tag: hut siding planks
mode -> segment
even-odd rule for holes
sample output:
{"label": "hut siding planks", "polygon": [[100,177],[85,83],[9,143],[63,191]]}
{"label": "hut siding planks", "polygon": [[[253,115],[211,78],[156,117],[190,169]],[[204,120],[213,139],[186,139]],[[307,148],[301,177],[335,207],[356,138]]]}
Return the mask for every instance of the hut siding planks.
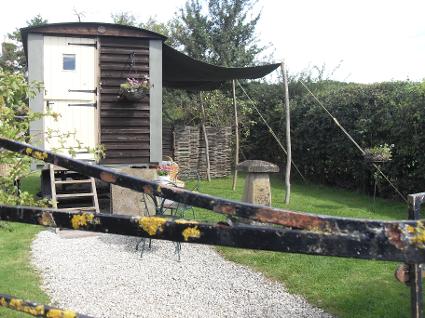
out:
{"label": "hut siding planks", "polygon": [[[192,178],[196,178],[196,172],[198,172],[202,178],[206,178],[207,174],[207,167],[205,159],[205,143],[201,127],[193,126],[177,126],[173,128],[169,127],[163,127],[163,153],[172,157],[179,165],[181,173],[181,177]],[[232,156],[231,142],[232,132],[231,127],[218,128],[208,126],[206,127],[209,143],[210,151],[211,173],[211,177],[215,178],[227,176],[231,174]]]}
{"label": "hut siding planks", "polygon": [[[149,135],[149,95],[139,102],[126,102],[118,99],[120,84],[126,81],[127,77],[141,78],[145,75],[149,75],[149,40],[100,37],[100,55],[99,59],[101,88],[100,93],[100,123],[101,131],[100,135],[101,143],[106,147],[106,156],[100,163],[105,164],[122,164],[149,163],[150,154]],[[134,53],[135,67],[130,67],[131,53]]]}

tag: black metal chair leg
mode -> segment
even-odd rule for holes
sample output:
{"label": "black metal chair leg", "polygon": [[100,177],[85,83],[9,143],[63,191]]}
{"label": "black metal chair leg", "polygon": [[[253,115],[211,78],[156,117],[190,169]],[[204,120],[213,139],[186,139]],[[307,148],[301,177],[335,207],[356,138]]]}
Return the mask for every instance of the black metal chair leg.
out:
{"label": "black metal chair leg", "polygon": [[145,249],[146,239],[144,238],[142,239],[143,243],[141,251],[140,258],[144,257],[143,256],[144,251]]}
{"label": "black metal chair leg", "polygon": [[179,242],[175,242],[175,254],[177,254],[178,260],[179,263],[181,260],[181,243]]}
{"label": "black metal chair leg", "polygon": [[143,242],[144,238],[142,238],[136,245],[136,251],[140,250],[139,249],[140,244]]}
{"label": "black metal chair leg", "polygon": [[[140,257],[142,258],[144,252],[146,247],[146,238],[142,238],[137,244],[136,247],[136,251],[138,251],[141,244],[142,244],[141,253]],[[148,248],[151,249],[152,239],[149,239],[149,241]]]}

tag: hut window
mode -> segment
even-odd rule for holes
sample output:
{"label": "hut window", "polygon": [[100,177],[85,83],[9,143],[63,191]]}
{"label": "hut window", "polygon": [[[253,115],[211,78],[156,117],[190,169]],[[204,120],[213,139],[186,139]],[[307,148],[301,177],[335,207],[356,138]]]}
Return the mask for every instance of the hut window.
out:
{"label": "hut window", "polygon": [[63,70],[75,70],[76,66],[76,55],[74,54],[63,54]]}

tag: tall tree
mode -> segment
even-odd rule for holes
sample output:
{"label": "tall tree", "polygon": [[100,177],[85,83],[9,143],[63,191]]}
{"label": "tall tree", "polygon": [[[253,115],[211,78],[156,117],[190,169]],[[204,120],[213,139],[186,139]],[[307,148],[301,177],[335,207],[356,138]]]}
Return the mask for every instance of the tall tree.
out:
{"label": "tall tree", "polygon": [[113,23],[118,24],[132,26],[137,26],[137,24],[135,16],[128,12],[120,12],[118,13],[112,13],[111,15],[113,22]]}
{"label": "tall tree", "polygon": [[[18,28],[13,32],[8,34],[8,38],[9,40],[2,43],[2,54],[0,58],[0,65],[3,69],[8,70],[14,72],[21,72],[25,71],[26,67],[26,61],[23,50],[22,44],[22,40],[20,32]],[[27,27],[42,25],[49,22],[39,14],[31,19],[26,21]]]}
{"label": "tall tree", "polygon": [[167,37],[167,39],[165,43],[173,47],[177,46],[178,45],[175,39],[172,37],[171,32],[171,22],[167,22],[165,23],[157,21],[154,17],[150,17],[146,22],[141,22],[139,25],[140,28],[146,29],[163,35]]}
{"label": "tall tree", "polygon": [[171,35],[175,40],[178,47],[190,56],[197,59],[209,62],[211,61],[212,50],[213,46],[211,42],[212,39],[209,33],[210,24],[208,14],[204,14],[203,5],[197,0],[188,0],[185,4],[183,8],[180,9],[179,14],[171,23]]}
{"label": "tall tree", "polygon": [[[48,22],[48,20],[43,18],[40,14],[38,14],[32,18],[31,19],[26,21],[27,28],[28,27],[37,26],[47,24]],[[18,28],[16,28],[14,32],[8,34],[8,38],[15,41],[20,42],[22,41],[21,36],[20,29]]]}
{"label": "tall tree", "polygon": [[257,54],[263,51],[263,47],[258,46],[255,30],[258,21],[260,17],[260,13],[251,18],[249,16],[256,2],[251,0],[188,0],[185,5],[180,11],[178,17],[173,21],[172,28],[172,35],[183,50],[192,57],[216,64],[227,66],[244,66],[253,64]]}
{"label": "tall tree", "polygon": [[257,54],[263,51],[263,47],[258,46],[255,31],[256,26],[260,17],[260,13],[256,14],[253,18],[249,18],[248,16],[256,2],[252,0],[208,0],[209,18],[209,29],[212,40],[213,50],[212,58],[217,64],[227,66],[244,66],[253,64]]}
{"label": "tall tree", "polygon": [[142,22],[139,24],[140,28],[146,29],[163,35],[169,37],[170,35],[170,29],[168,24],[157,21],[154,17],[149,17],[149,18],[146,22]]}

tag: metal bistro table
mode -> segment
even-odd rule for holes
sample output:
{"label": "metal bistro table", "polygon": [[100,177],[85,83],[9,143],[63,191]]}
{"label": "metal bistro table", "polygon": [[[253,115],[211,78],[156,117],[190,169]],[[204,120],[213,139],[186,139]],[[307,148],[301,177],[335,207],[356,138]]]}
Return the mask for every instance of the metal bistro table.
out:
{"label": "metal bistro table", "polygon": [[[178,202],[163,198],[155,196],[151,194],[147,193],[143,193],[144,212],[144,216],[166,216],[172,219],[180,218],[179,211],[184,211],[186,209],[186,205]],[[177,180],[177,182],[173,182],[168,180],[153,180],[159,184],[172,187],[179,187],[183,188],[185,185],[184,181]],[[142,238],[140,242],[136,245],[136,250],[139,250],[141,244],[141,257],[143,257],[143,254],[146,248],[146,238]],[[181,260],[181,242],[174,242],[175,246],[175,255],[176,253],[179,261]],[[152,239],[149,239],[148,249],[151,249],[152,245]]]}

